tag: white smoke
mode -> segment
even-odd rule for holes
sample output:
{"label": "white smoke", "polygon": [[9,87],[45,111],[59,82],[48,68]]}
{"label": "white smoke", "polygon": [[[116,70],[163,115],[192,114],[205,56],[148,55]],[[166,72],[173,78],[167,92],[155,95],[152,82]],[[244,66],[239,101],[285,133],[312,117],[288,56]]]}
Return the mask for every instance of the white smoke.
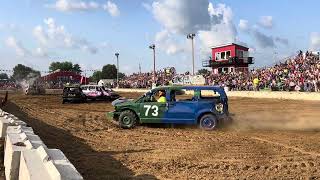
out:
{"label": "white smoke", "polygon": [[39,77],[39,75],[34,73],[29,73],[25,78],[21,80],[17,80],[16,83],[21,86],[22,89],[25,94],[28,94],[30,92],[30,88],[32,88],[32,86],[37,86],[36,82]]}

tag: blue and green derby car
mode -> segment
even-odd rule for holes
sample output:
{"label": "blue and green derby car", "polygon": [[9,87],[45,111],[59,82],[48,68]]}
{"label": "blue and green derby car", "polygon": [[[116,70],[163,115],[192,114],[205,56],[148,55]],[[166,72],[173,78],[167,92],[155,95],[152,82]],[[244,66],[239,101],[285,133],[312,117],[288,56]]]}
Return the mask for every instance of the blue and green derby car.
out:
{"label": "blue and green derby car", "polygon": [[[125,128],[133,128],[136,124],[151,123],[180,124],[193,124],[199,125],[199,127],[205,130],[211,130],[215,129],[220,125],[228,122],[232,119],[229,117],[228,104],[228,98],[223,88],[212,86],[172,86],[168,87],[158,87],[149,91],[137,99],[132,100],[120,99],[111,102],[115,109],[113,112],[109,112],[107,115],[119,123],[120,127]],[[160,91],[162,92],[161,95],[165,94],[166,102],[158,102],[157,99]]]}

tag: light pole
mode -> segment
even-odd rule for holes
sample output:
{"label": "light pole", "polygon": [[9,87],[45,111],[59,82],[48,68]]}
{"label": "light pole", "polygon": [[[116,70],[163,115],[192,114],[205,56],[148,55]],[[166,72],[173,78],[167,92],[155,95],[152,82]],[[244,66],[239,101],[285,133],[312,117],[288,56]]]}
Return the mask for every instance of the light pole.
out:
{"label": "light pole", "polygon": [[117,88],[119,88],[119,60],[118,56],[119,58],[119,53],[115,53],[115,55],[117,59]]}
{"label": "light pole", "polygon": [[153,44],[148,47],[153,50],[153,80],[155,84],[156,77],[155,62],[155,44]]}
{"label": "light pole", "polygon": [[194,39],[195,35],[196,34],[192,33],[187,35],[187,39],[191,39],[192,43],[192,75],[194,75],[195,74],[194,69],[195,71],[194,64]]}

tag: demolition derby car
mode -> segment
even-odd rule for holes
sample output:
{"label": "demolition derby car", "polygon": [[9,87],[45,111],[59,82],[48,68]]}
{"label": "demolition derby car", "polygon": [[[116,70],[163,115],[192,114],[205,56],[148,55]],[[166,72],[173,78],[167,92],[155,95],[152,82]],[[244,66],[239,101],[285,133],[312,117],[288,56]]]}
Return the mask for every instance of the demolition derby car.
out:
{"label": "demolition derby car", "polygon": [[63,90],[63,100],[62,102],[63,104],[67,102],[86,102],[87,99],[85,95],[82,91],[82,90],[79,85],[68,85],[70,86],[65,86]]}
{"label": "demolition derby car", "polygon": [[119,98],[121,96],[115,92],[111,89],[107,88],[103,86],[95,85],[82,85],[81,88],[83,92],[86,96],[88,99],[93,100],[114,100]]}
{"label": "demolition derby car", "polygon": [[[156,123],[179,124],[197,124],[201,128],[205,130],[211,130],[215,129],[222,124],[230,121],[228,109],[228,99],[223,88],[208,86],[174,86],[172,87],[160,87],[151,90],[136,100],[120,99],[113,101],[112,104],[115,108],[115,111],[107,113],[107,116],[119,122],[120,127],[125,128],[133,128],[138,123]],[[157,96],[162,96],[157,100]],[[159,99],[162,99],[160,103]]]}

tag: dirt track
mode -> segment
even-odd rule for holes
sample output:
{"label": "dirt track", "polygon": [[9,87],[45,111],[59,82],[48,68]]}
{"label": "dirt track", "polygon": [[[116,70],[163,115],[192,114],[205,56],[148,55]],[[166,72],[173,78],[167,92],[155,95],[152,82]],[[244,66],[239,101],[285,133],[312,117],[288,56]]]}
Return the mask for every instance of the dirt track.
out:
{"label": "dirt track", "polygon": [[[60,96],[34,96],[12,95],[8,98],[12,101],[5,109],[16,115],[30,124],[49,147],[61,149],[86,179],[126,179],[130,178],[145,179],[218,179],[227,178],[238,179],[268,179],[309,178],[320,179],[320,102],[237,98],[230,99],[230,110],[234,115],[234,124],[227,128],[209,132],[202,131],[194,127],[182,127],[170,128],[151,126],[141,126],[131,130],[123,130],[106,120],[105,113],[113,109],[110,103],[62,104]],[[126,97],[137,97],[139,94],[125,94]]]}

